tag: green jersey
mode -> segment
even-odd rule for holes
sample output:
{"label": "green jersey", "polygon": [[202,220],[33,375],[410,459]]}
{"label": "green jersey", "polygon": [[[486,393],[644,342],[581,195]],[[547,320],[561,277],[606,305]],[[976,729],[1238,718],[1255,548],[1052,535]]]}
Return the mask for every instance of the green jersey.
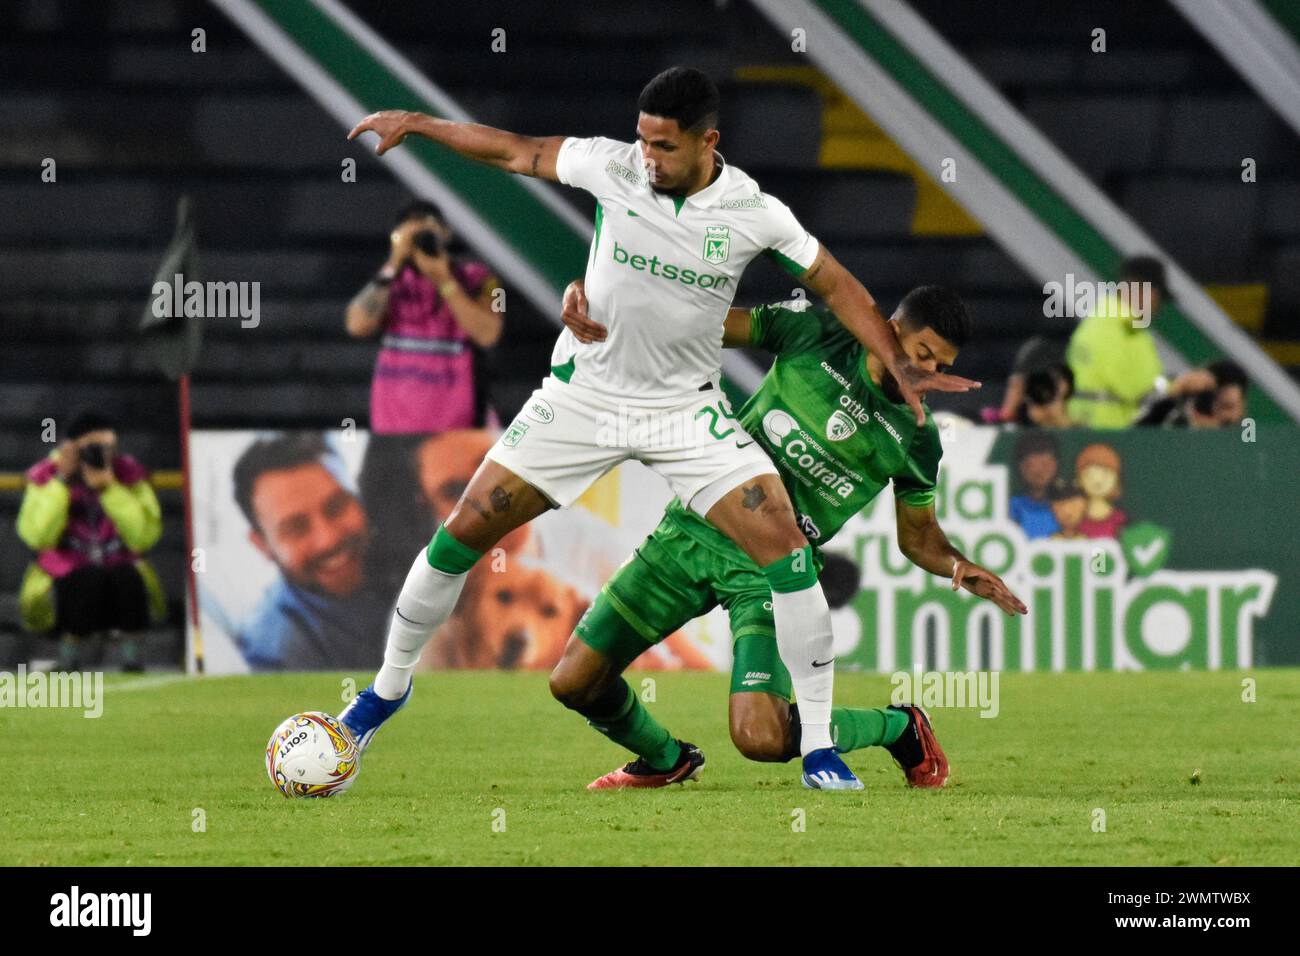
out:
{"label": "green jersey", "polygon": [[[893,481],[895,495],[910,506],[925,507],[933,502],[942,450],[937,428],[927,409],[924,426],[917,428],[914,413],[905,403],[893,403],[867,373],[867,351],[828,309],[789,303],[751,309],[751,343],[775,354],[775,361],[761,385],[740,411],[739,420],[770,456],[792,500],[800,529],[815,547],[823,544]],[[674,499],[668,512],[704,543],[731,542],[711,525]]]}

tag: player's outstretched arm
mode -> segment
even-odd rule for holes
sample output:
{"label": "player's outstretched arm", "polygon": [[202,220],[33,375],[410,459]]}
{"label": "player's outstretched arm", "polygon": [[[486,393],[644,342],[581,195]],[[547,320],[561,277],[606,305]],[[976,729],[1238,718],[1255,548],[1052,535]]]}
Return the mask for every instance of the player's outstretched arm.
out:
{"label": "player's outstretched arm", "polygon": [[969,560],[950,543],[937,520],[933,504],[920,508],[910,506],[896,498],[897,531],[900,551],[912,562],[928,572],[951,578],[954,591],[961,587],[980,597],[991,601],[1009,615],[1026,614],[1028,609],[995,573]]}
{"label": "player's outstretched arm", "polygon": [[889,328],[874,299],[861,283],[822,246],[812,266],[800,277],[816,294],[822,297],[840,322],[870,351],[879,357],[898,382],[904,398],[915,413],[918,425],[924,424],[924,411],[919,400],[925,391],[963,392],[980,387],[980,383],[962,377],[944,373],[930,373],[912,363]]}
{"label": "player's outstretched arm", "polygon": [[416,112],[400,110],[387,110],[368,115],[349,132],[348,139],[353,139],[365,132],[374,132],[379,139],[375,154],[380,155],[401,144],[408,135],[419,135],[444,145],[463,156],[509,172],[557,181],[556,158],[565,137],[528,137],[479,124],[454,122]]}

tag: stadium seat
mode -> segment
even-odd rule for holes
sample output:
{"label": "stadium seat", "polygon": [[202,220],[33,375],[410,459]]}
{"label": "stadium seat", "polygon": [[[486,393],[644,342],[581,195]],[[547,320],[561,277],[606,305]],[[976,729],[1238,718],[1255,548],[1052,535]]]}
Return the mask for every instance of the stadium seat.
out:
{"label": "stadium seat", "polygon": [[805,222],[815,223],[817,237],[833,245],[838,239],[847,241],[910,237],[912,216],[916,198],[915,182],[909,176],[828,170],[812,173],[786,174],[781,177],[779,195]]}
{"label": "stadium seat", "polygon": [[1125,189],[1123,205],[1173,257],[1203,281],[1232,281],[1245,276],[1253,259],[1253,246],[1258,226],[1261,191],[1257,185],[1242,183],[1236,174],[1225,179],[1221,177],[1156,177],[1131,180]]}
{"label": "stadium seat", "polygon": [[1155,159],[1164,108],[1162,100],[1154,95],[1116,94],[1083,96],[1075,94],[1036,93],[1027,96],[1024,105],[1025,116],[1068,158],[1099,184],[1104,184],[1105,177],[1115,170],[1132,171],[1149,169]]}
{"label": "stadium seat", "polygon": [[1284,127],[1268,105],[1257,97],[1244,95],[1230,96],[1213,95],[1177,98],[1170,104],[1164,152],[1164,164],[1170,170],[1228,171],[1240,177],[1242,158],[1254,158],[1259,166],[1266,168],[1273,162],[1294,162],[1295,150],[1294,135]]}

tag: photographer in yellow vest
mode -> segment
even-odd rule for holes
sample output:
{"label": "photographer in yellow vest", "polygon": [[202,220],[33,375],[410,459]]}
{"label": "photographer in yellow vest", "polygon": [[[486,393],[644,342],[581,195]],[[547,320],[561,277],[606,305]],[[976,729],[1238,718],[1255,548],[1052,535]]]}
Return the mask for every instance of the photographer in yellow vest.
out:
{"label": "photographer in yellow vest", "polygon": [[1069,417],[1075,424],[1100,429],[1129,427],[1134,421],[1144,398],[1154,391],[1162,391],[1165,384],[1162,366],[1149,325],[1165,302],[1170,301],[1163,263],[1151,256],[1134,256],[1122,263],[1118,294],[1100,300],[1095,311],[1081,322],[1070,339],[1065,358],[1075,377],[1075,391],[1068,404]]}

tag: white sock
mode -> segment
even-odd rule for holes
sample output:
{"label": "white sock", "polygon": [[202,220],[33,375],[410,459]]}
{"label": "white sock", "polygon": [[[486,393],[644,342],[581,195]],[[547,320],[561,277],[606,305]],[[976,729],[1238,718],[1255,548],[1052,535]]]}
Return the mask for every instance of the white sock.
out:
{"label": "white sock", "polygon": [[801,722],[801,752],[804,756],[815,750],[833,747],[830,730],[834,675],[833,644],[830,610],[819,582],[803,590],[785,593],[772,592],[773,610],[779,655],[791,676]]}
{"label": "white sock", "polygon": [[466,580],[467,572],[454,575],[440,571],[430,566],[422,550],[415,560],[400,593],[389,627],[384,662],[375,679],[374,686],[379,696],[388,700],[400,699],[409,686],[414,668],[429,637],[451,615]]}

